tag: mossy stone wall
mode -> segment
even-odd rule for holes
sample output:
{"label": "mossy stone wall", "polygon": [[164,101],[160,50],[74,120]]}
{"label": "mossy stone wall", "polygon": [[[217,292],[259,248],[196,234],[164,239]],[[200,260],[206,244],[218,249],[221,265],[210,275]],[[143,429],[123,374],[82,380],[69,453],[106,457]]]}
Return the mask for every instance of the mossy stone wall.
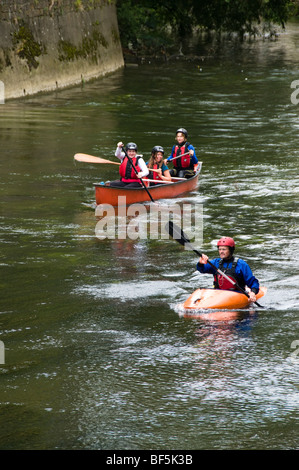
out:
{"label": "mossy stone wall", "polygon": [[44,91],[48,91],[80,83],[116,70],[124,65],[122,51],[119,36],[116,8],[113,0],[2,0],[0,4],[0,80],[4,83],[5,93],[5,99],[15,98]]}

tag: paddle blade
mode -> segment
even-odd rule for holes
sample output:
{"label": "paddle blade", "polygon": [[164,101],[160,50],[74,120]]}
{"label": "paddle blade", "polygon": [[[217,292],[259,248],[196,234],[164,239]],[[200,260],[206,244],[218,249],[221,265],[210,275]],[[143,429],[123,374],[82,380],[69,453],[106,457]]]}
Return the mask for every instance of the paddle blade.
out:
{"label": "paddle blade", "polygon": [[74,158],[76,161],[90,163],[99,163],[98,158],[98,157],[93,156],[81,153],[78,153],[74,155]]}
{"label": "paddle blade", "polygon": [[74,155],[74,158],[76,161],[88,163],[105,163],[117,165],[119,165],[121,164],[117,162],[113,162],[109,160],[108,160],[98,157],[86,154],[80,153],[78,153]]}
{"label": "paddle blade", "polygon": [[165,228],[166,230],[172,238],[179,242],[181,245],[185,246],[186,243],[190,243],[190,242],[181,229],[175,224],[171,221],[170,221],[166,223]]}
{"label": "paddle blade", "polygon": [[181,229],[175,224],[171,221],[170,221],[166,223],[165,227],[166,231],[170,234],[170,236],[181,244],[181,245],[186,246],[190,249],[196,254],[200,257],[203,255],[197,250],[193,247],[190,241],[183,231],[182,229]]}

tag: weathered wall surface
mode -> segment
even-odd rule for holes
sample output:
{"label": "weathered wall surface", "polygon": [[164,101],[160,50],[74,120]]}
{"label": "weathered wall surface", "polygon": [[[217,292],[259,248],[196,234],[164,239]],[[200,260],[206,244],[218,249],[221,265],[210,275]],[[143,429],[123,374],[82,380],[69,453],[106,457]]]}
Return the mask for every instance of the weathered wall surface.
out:
{"label": "weathered wall surface", "polygon": [[14,98],[76,84],[105,74],[123,66],[124,62],[120,43],[115,4],[110,0],[1,0],[0,5],[0,80],[4,83],[5,99]]}

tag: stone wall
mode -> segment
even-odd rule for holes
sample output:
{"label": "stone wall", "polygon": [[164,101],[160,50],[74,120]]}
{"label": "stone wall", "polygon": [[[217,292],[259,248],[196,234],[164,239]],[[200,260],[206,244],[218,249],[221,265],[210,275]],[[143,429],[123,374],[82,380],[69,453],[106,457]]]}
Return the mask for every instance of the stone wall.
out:
{"label": "stone wall", "polygon": [[0,7],[0,81],[4,83],[5,99],[15,98],[44,91],[48,91],[80,83],[116,70],[124,65],[119,35],[116,10],[113,0],[1,0]]}

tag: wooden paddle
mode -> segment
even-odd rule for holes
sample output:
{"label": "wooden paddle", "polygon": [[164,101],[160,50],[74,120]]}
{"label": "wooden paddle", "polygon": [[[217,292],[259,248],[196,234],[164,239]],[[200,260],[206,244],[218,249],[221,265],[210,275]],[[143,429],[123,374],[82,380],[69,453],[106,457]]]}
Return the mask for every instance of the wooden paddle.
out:
{"label": "wooden paddle", "polygon": [[[74,155],[74,159],[77,161],[81,162],[90,163],[110,164],[112,164],[120,166],[121,163],[119,162],[114,162],[109,160],[94,156],[82,153],[78,153]],[[148,169],[151,171],[157,172],[160,170],[154,169]]]}
{"label": "wooden paddle", "polygon": [[[179,243],[184,246],[189,246],[191,250],[200,257],[203,255],[193,247],[190,241],[182,230],[171,221],[170,221],[164,226],[169,235]],[[207,263],[217,272],[226,279],[234,286],[249,298],[249,294],[242,288],[238,284],[237,282],[233,280],[224,273],[218,268],[215,266],[208,260]],[[254,303],[261,308],[265,308],[256,301]]]}

